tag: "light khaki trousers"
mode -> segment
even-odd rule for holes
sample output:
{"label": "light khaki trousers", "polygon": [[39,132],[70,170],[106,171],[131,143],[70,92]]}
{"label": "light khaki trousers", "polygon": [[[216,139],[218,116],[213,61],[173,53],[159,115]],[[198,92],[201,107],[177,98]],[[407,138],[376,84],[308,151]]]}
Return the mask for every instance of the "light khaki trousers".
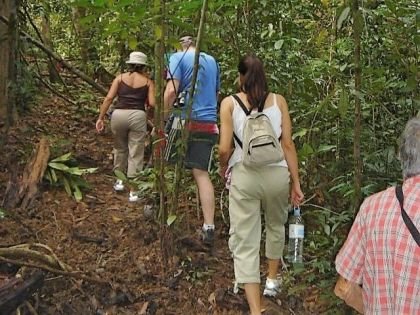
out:
{"label": "light khaki trousers", "polygon": [[114,136],[114,169],[120,170],[121,172],[126,173],[129,178],[135,177],[136,174],[143,169],[145,142],[147,130],[147,117],[145,111],[140,110],[122,109],[117,109],[113,111],[111,119],[111,130]]}
{"label": "light khaki trousers", "polygon": [[265,252],[266,257],[272,259],[280,259],[283,254],[285,239],[285,229],[284,225],[287,221],[289,189],[289,173],[287,168],[278,166],[268,166],[256,168],[245,167],[242,163],[238,163],[233,166],[229,198],[230,232],[229,245],[233,258],[236,283],[260,283],[260,245],[262,228],[261,223],[261,210],[264,214],[266,235]]}

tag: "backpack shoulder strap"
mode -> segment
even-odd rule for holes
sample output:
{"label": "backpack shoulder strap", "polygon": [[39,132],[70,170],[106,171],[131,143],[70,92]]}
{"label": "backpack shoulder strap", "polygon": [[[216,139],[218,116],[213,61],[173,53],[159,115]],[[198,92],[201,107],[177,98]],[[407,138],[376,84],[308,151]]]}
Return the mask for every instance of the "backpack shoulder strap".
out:
{"label": "backpack shoulder strap", "polygon": [[[231,96],[237,101],[237,102],[240,106],[244,112],[246,116],[250,116],[249,115],[251,112],[251,110],[248,110],[244,104],[239,97],[235,94]],[[239,138],[234,131],[233,136],[235,140],[238,144],[241,149],[243,148],[243,144],[241,140]]]}
{"label": "backpack shoulder strap", "polygon": [[233,136],[234,138],[238,144],[241,149],[243,148],[243,146],[242,142],[239,138],[235,133],[234,131]]}
{"label": "backpack shoulder strap", "polygon": [[403,207],[404,201],[404,197],[403,193],[402,186],[396,186],[395,190],[396,192],[396,196],[400,204],[402,215],[403,220],[410,232],[419,247],[420,247],[420,233],[417,229],[412,221],[406,212]]}
{"label": "backpack shoulder strap", "polygon": [[240,98],[235,94],[231,96],[238,102],[238,103],[244,112],[245,112],[246,116],[249,116],[252,110],[249,110],[244,104]]}

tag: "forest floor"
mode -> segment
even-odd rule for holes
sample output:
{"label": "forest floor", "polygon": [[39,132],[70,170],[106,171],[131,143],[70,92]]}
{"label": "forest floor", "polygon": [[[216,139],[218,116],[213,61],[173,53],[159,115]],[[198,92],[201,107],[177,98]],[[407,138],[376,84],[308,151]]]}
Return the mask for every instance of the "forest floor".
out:
{"label": "forest floor", "polygon": [[[105,284],[49,273],[43,286],[30,303],[36,306],[37,314],[192,314],[248,314],[244,292],[233,294],[233,265],[228,247],[228,227],[219,208],[216,212],[216,240],[213,252],[201,245],[199,231],[202,221],[201,212],[197,210],[196,201],[193,196],[188,205],[183,206],[178,213],[183,215],[182,226],[175,227],[167,244],[173,244],[168,262],[164,263],[161,248],[161,226],[154,220],[145,218],[143,210],[146,200],[129,204],[127,193],[118,194],[113,191],[112,186],[115,179],[112,172],[112,137],[108,125],[104,133],[98,135],[95,130],[96,113],[71,105],[54,96],[45,95],[22,116],[17,125],[10,130],[0,161],[0,201],[2,200],[10,177],[10,165],[15,165],[21,175],[31,152],[43,135],[51,142],[52,154],[72,152],[80,167],[98,167],[97,172],[85,176],[91,187],[83,192],[83,199],[80,203],[68,196],[62,187],[53,188],[45,182],[34,204],[28,209],[3,209],[6,215],[0,218],[0,248],[14,245],[39,243],[47,245],[63,263],[92,277],[100,278]],[[285,290],[275,299],[263,299],[265,314],[316,314],[325,313],[325,305],[317,300],[319,292],[309,287],[304,297],[291,294]],[[217,202],[218,206],[221,187],[217,187]],[[21,314],[29,314],[28,310],[23,306]]]}

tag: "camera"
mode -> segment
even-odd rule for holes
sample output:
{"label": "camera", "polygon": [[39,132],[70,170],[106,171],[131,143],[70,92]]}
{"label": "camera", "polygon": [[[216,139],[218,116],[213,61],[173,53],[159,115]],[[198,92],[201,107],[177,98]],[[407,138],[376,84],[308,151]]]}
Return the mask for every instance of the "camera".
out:
{"label": "camera", "polygon": [[175,108],[183,108],[185,105],[185,101],[186,91],[183,91],[179,93],[173,106]]}

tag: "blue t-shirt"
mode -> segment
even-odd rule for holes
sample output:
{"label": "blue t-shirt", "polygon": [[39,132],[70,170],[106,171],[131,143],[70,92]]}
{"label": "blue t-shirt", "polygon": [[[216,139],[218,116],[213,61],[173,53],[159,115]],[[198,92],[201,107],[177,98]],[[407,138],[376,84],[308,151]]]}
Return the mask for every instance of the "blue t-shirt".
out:
{"label": "blue t-shirt", "polygon": [[[199,68],[197,76],[196,86],[193,98],[192,110],[191,115],[191,119],[196,120],[217,122],[217,93],[219,90],[220,81],[219,76],[219,68],[215,59],[211,56],[201,51],[199,59]],[[169,69],[167,77],[168,81],[167,84],[171,84],[171,76],[180,82],[179,88],[179,92],[186,91],[185,104],[184,108],[182,110],[182,116],[186,117],[187,106],[189,103],[189,96],[188,94],[190,90],[194,65],[195,51],[176,52],[170,57],[169,64]]]}

